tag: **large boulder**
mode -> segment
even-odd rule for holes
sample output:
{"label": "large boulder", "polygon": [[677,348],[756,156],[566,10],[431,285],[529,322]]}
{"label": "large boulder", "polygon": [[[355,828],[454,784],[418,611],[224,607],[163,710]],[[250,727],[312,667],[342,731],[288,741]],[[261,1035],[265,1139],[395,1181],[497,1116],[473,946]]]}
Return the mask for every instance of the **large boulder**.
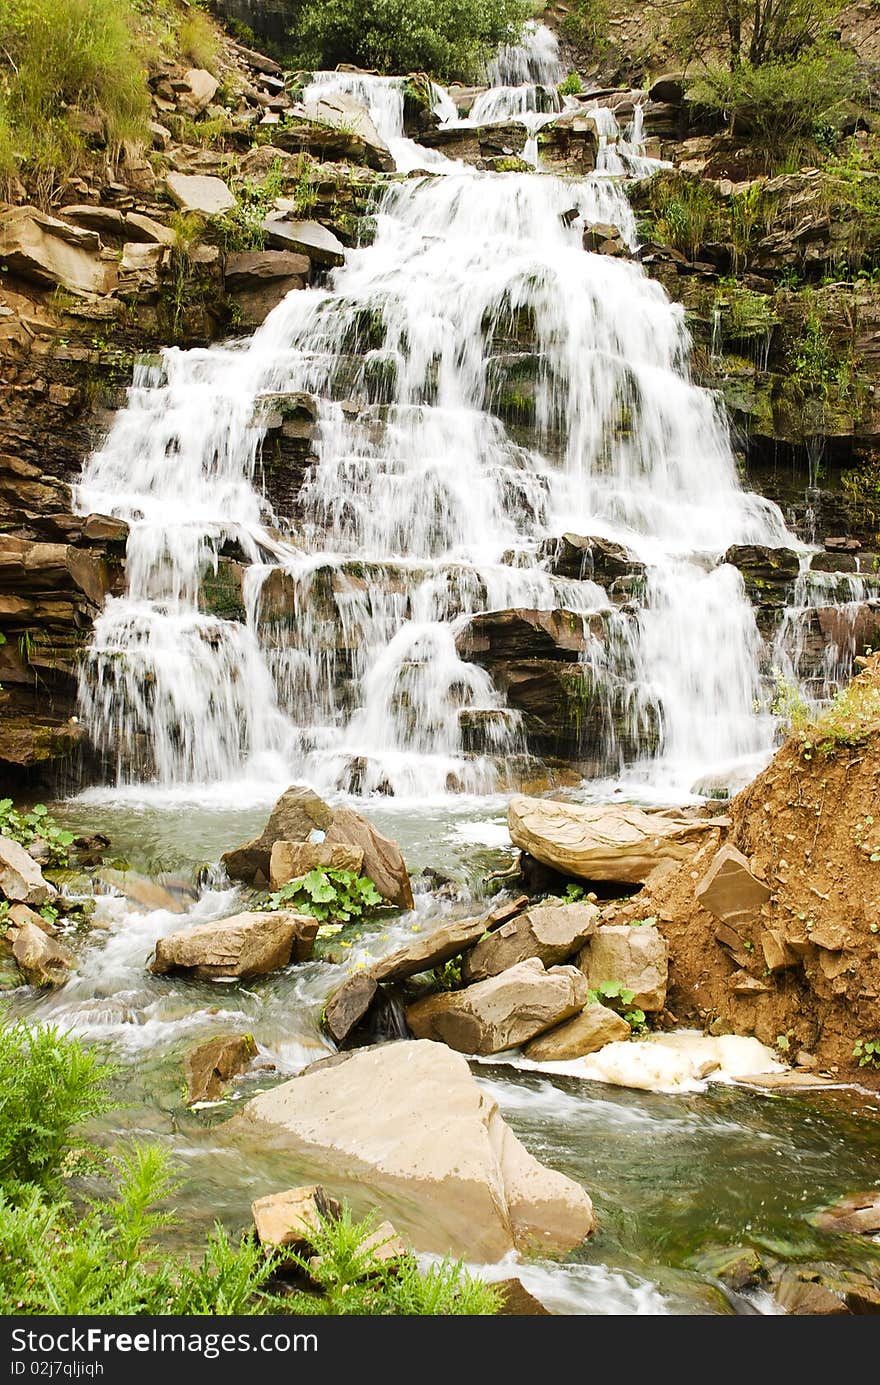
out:
{"label": "large boulder", "polygon": [[296,842],[307,842],[313,833],[325,833],[333,821],[333,811],[311,790],[304,786],[294,785],[288,789],[275,804],[261,836],[222,855],[221,861],[231,879],[268,884],[272,848],[277,841]]}
{"label": "large boulder", "polygon": [[395,161],[388,146],[379,134],[366,107],[350,95],[338,92],[319,94],[318,100],[307,103],[304,109],[309,119],[321,125],[344,131],[349,138],[354,137],[363,147],[363,162],[380,171],[395,172]]}
{"label": "large boulder", "polygon": [[481,941],[465,957],[462,968],[462,977],[466,982],[483,981],[530,957],[538,957],[548,967],[564,962],[574,955],[595,932],[599,909],[592,903],[574,903],[567,905],[548,905],[537,907],[504,924]]}
{"label": "large boulder", "polygon": [[435,1039],[463,1053],[488,1055],[520,1045],[578,1013],[588,1001],[588,986],[583,973],[573,966],[553,967],[546,971],[539,958],[530,958],[495,976],[456,992],[430,996],[415,1002],[406,1011],[407,1024],[417,1038]]}
{"label": "large boulder", "polygon": [[655,926],[648,924],[637,926],[623,924],[601,926],[578,958],[578,965],[586,975],[590,989],[597,990],[603,982],[620,982],[623,988],[634,992],[632,1005],[647,1012],[661,1011],[665,1004],[668,968],[668,950],[666,940]]}
{"label": "large boulder", "polygon": [[695,846],[711,827],[727,826],[727,818],[687,819],[671,813],[649,812],[630,804],[576,804],[518,796],[509,801],[508,826],[514,845],[562,874],[583,879],[643,884],[654,869],[665,861],[679,862],[692,854]]}
{"label": "large boulder", "polygon": [[593,1003],[586,1006],[582,1012],[553,1029],[541,1035],[524,1048],[524,1057],[535,1062],[553,1062],[566,1061],[587,1055],[599,1050],[609,1043],[625,1040],[630,1036],[630,1026],[622,1016],[600,1003]]}
{"label": "large boulder", "polygon": [[275,841],[270,852],[269,881],[272,890],[276,890],[316,869],[346,871],[359,875],[363,865],[363,849],[338,844],[282,841]]}
{"label": "large boulder", "polygon": [[263,224],[263,231],[269,245],[284,251],[293,252],[326,267],[335,267],[344,264],[345,248],[341,241],[327,228],[317,222],[289,218],[283,213],[276,213],[267,217]]}
{"label": "large boulder", "polygon": [[0,896],[12,903],[20,903],[39,907],[54,898],[57,892],[53,886],[44,879],[40,866],[19,843],[10,838],[0,836]]}
{"label": "large boulder", "polygon": [[317,920],[280,909],[273,912],[247,912],[172,933],[157,941],[154,961],[149,969],[157,975],[183,969],[199,979],[245,978],[263,974],[310,957],[318,926]]}
{"label": "large boulder", "polygon": [[630,595],[635,582],[645,580],[645,565],[632,552],[616,542],[596,537],[565,533],[560,538],[545,540],[538,553],[546,561],[550,571],[557,575],[575,579],[590,579],[607,589],[614,587]]}
{"label": "large boulder", "polygon": [[363,816],[351,808],[343,807],[336,810],[325,840],[329,844],[339,844],[363,850],[363,874],[372,880],[378,892],[389,902],[404,910],[413,909],[413,897],[408,872],[400,850],[394,842],[382,834]]}
{"label": "large boulder", "polygon": [[7,270],[45,287],[62,286],[72,293],[82,295],[105,295],[116,286],[117,273],[113,264],[100,258],[101,242],[96,232],[77,227],[29,207],[5,208],[0,222],[0,259]]}
{"label": "large boulder", "polygon": [[214,98],[219,88],[219,80],[204,68],[193,68],[185,71],[178,94],[181,104],[192,115],[198,114],[205,110]]}
{"label": "large boulder", "polygon": [[12,952],[21,972],[28,984],[39,987],[62,985],[74,963],[73,954],[58,940],[49,936],[33,923],[26,922],[15,930]]}
{"label": "large boulder", "polygon": [[595,1227],[591,1201],[579,1185],[534,1160],[507,1127],[494,1100],[477,1085],[464,1058],[438,1043],[394,1043],[354,1052],[343,1060],[317,1064],[305,1073],[253,1099],[226,1129],[242,1137],[250,1153],[258,1142],[289,1153],[297,1173],[307,1166],[338,1187],[344,1179],[361,1200],[393,1205],[395,1222],[417,1250],[462,1256],[475,1261],[495,1261],[515,1250],[565,1254],[578,1247]]}
{"label": "large boulder", "polygon": [[185,213],[198,213],[207,217],[223,215],[235,207],[236,199],[225,182],[218,177],[210,175],[190,175],[179,173],[169,173],[166,179],[167,189],[176,205]]}
{"label": "large boulder", "polygon": [[699,904],[724,922],[733,926],[753,919],[762,905],[770,899],[771,889],[752,872],[748,859],[732,843],[725,843],[717,852],[708,870],[696,888],[695,896]]}

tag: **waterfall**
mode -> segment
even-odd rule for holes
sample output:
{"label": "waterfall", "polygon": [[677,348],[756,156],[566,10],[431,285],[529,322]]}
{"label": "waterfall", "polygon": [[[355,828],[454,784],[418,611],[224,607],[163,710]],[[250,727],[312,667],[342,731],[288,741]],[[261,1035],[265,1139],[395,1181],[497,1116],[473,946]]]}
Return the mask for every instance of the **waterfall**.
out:
{"label": "waterfall", "polygon": [[[119,778],[181,783],[306,778],[320,789],[419,797],[504,788],[504,760],[527,749],[522,723],[483,668],[460,657],[455,637],[478,612],[516,607],[573,611],[591,632],[582,661],[585,679],[608,709],[600,767],[613,774],[645,752],[632,773],[686,791],[698,776],[769,751],[773,727],[753,712],[759,693],[759,635],[737,571],[717,563],[730,543],[793,544],[776,506],[740,489],[723,410],[688,378],[689,339],[682,312],[636,262],[583,251],[583,230],[592,223],[612,223],[634,248],[636,225],[612,158],[643,160],[639,109],[623,141],[611,111],[604,111],[605,166],[581,182],[544,175],[480,173],[434,155],[442,174],[389,183],[381,199],[373,244],[351,251],[322,287],[290,293],[249,341],[187,351],[166,349],[160,367],[142,368],[102,447],[87,460],[77,495],[78,509],[119,515],[130,523],[126,595],[107,599],[81,679],[81,710],[93,740],[116,758]],[[301,480],[293,534],[282,539],[259,480],[267,401],[304,394],[314,402],[314,459]],[[599,583],[558,578],[549,571],[541,543],[567,531],[624,544],[646,568],[644,606],[621,610]],[[362,102],[403,168],[426,167],[425,151],[403,136],[403,79],[315,73],[314,90],[340,90]],[[204,586],[243,568],[242,609],[237,619],[210,612]],[[502,422],[509,394],[527,398],[532,422],[526,430]],[[522,75],[510,56],[499,58],[498,76]],[[528,76],[550,50],[537,36]],[[647,748],[647,726],[657,727],[657,753]]]}
{"label": "waterfall", "polygon": [[489,85],[515,87],[530,83],[536,83],[544,87],[554,86],[565,77],[565,68],[559,57],[558,41],[554,33],[546,26],[529,20],[525,25],[520,44],[502,46],[488,68]]}

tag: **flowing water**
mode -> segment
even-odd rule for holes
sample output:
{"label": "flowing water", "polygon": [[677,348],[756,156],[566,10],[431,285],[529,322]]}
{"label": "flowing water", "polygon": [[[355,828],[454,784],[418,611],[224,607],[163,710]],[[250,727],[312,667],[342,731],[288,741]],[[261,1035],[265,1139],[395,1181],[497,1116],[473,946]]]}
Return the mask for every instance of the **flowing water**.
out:
{"label": "flowing water", "polygon": [[[470,913],[486,872],[511,863],[504,799],[529,751],[523,728],[486,671],[460,657],[455,638],[474,613],[516,607],[571,610],[590,632],[582,662],[592,696],[608,708],[596,766],[636,796],[680,799],[713,774],[734,783],[770,753],[775,725],[754,709],[762,694],[761,640],[737,570],[718,561],[731,543],[797,546],[775,505],[740,488],[725,418],[716,400],[690,382],[684,315],[634,261],[584,253],[584,226],[611,222],[632,249],[637,235],[623,180],[657,166],[645,158],[639,107],[625,131],[602,105],[593,105],[603,143],[596,175],[577,181],[541,174],[483,174],[418,147],[404,135],[402,79],[318,73],[305,98],[341,91],[363,103],[401,168],[427,174],[389,183],[378,208],[374,243],[351,251],[320,287],[290,294],[249,341],[164,355],[138,368],[127,404],[83,472],[77,505],[129,521],[126,594],[107,600],[81,680],[81,716],[112,767],[109,783],[58,809],[78,829],[106,829],[119,856],[145,872],[211,870],[186,914],[138,910],[112,891],[102,897],[75,976],[54,996],[18,996],[16,1005],[114,1048],[126,1108],[105,1125],[107,1135],[150,1132],[185,1162],[189,1240],[215,1215],[242,1226],[250,1199],[292,1173],[259,1151],[234,1152],[212,1114],[181,1110],[180,1061],[193,1041],[232,1026],[251,1029],[276,1077],[325,1052],[318,1016],[326,996],[350,968],[453,913]],[[745,1240],[793,1258],[836,1254],[807,1218],[825,1200],[870,1180],[877,1110],[850,1111],[833,1096],[773,1099],[727,1088],[689,1097],[638,1095],[569,1079],[483,1066],[476,1072],[533,1152],[582,1180],[597,1200],[604,1232],[568,1264],[527,1266],[524,1278],[552,1306],[571,1313],[731,1312],[731,1303],[690,1261],[701,1248]],[[314,961],[244,986],[187,985],[144,970],[156,938],[184,924],[234,913],[242,901],[213,868],[223,850],[259,830],[273,797],[292,781],[307,781],[334,802],[348,792],[370,797],[369,815],[400,842],[413,874],[428,867],[453,877],[443,899],[417,887],[415,914],[334,938]],[[528,140],[561,73],[554,47],[539,27],[524,48],[501,52],[474,120],[519,118]],[[273,513],[260,482],[267,412],[306,396],[315,418],[314,460],[303,476],[293,521]],[[646,568],[642,605],[622,609],[597,581],[554,577],[542,544],[569,531],[623,543]],[[243,568],[244,620],[225,619],[207,609],[204,583],[232,554]],[[528,427],[502,422],[513,388],[530,399]],[[793,614],[780,653],[798,673],[798,620]],[[462,726],[470,717],[486,726],[482,752],[468,750]],[[237,1086],[237,1100],[274,1080],[264,1067]],[[793,610],[827,600],[802,577]],[[461,120],[446,93],[434,93],[444,123]],[[611,789],[600,779],[582,791],[600,798]]]}

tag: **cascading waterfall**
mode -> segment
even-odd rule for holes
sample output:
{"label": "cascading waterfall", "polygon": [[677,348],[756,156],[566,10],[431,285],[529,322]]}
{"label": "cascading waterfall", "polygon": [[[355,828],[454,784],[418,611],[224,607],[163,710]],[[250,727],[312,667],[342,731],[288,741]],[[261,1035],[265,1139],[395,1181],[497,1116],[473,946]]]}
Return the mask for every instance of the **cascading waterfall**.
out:
{"label": "cascading waterfall", "polygon": [[530,84],[537,84],[547,87],[554,86],[565,77],[565,68],[560,59],[558,41],[555,34],[547,26],[531,21],[526,24],[521,42],[515,45],[503,45],[488,68],[488,79],[491,86],[515,87]]}
{"label": "cascading waterfall", "polygon": [[[458,655],[455,636],[470,616],[488,609],[560,607],[601,621],[581,661],[588,681],[609,707],[600,768],[618,774],[652,726],[657,746],[635,773],[686,791],[698,777],[769,750],[772,724],[753,713],[759,693],[759,635],[737,571],[716,562],[731,543],[794,544],[775,505],[740,489],[723,412],[712,396],[690,384],[684,315],[636,263],[583,251],[583,226],[611,222],[634,248],[635,222],[610,158],[643,160],[639,110],[621,146],[612,113],[604,111],[606,166],[579,183],[548,176],[481,174],[434,155],[444,174],[390,185],[382,198],[373,245],[351,251],[325,287],[290,293],[248,343],[164,354],[161,368],[141,368],[103,447],[87,461],[77,498],[80,510],[116,514],[130,522],[126,596],[108,599],[81,682],[82,713],[95,742],[116,755],[121,779],[151,776],[165,784],[305,777],[320,788],[414,796],[487,792],[503,785],[502,758],[525,750],[522,728],[485,670]],[[302,482],[295,539],[282,540],[256,480],[267,398],[301,393],[315,398],[315,461]],[[647,567],[645,603],[636,614],[621,611],[598,583],[555,578],[538,552],[543,539],[569,531],[624,543]],[[318,73],[309,92],[343,91],[362,102],[403,168],[426,167],[425,151],[404,137],[402,79]],[[224,544],[244,565],[245,620],[223,619],[201,608],[203,583],[223,561]],[[511,379],[530,390],[535,423],[527,437],[500,422]],[[483,726],[481,753],[466,751],[464,724]],[[507,56],[493,74],[505,81],[522,73]],[[529,80],[549,73],[530,59]]]}

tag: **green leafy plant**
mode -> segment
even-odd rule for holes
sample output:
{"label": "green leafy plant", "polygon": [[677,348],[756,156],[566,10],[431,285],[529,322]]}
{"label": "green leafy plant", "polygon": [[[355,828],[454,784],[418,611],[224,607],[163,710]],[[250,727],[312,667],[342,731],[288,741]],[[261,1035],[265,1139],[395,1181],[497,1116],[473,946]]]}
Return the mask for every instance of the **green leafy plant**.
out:
{"label": "green leafy plant", "polygon": [[583,84],[578,72],[572,71],[558,84],[557,89],[560,96],[564,97],[568,95],[579,95],[583,90]]}
{"label": "green leafy plant", "polygon": [[586,891],[584,887],[575,883],[570,882],[566,887],[563,898],[566,903],[578,902],[584,898]]}
{"label": "green leafy plant", "polygon": [[288,883],[269,895],[263,907],[269,910],[292,908],[297,912],[307,914],[324,922],[343,923],[367,917],[386,903],[369,877],[359,876],[351,871],[313,869],[305,875]]}
{"label": "green leafy plant", "polygon": [[634,999],[636,993],[628,988],[624,987],[622,983],[614,980],[601,982],[589,991],[589,998],[592,1003],[596,1002],[617,1001],[622,1005],[630,1005]]}
{"label": "green leafy plant", "polygon": [[607,53],[610,46],[609,33],[609,10],[606,0],[578,0],[561,21],[561,29],[565,37],[591,57],[598,58]]}
{"label": "green leafy plant", "polygon": [[29,810],[23,812],[15,809],[13,800],[9,798],[0,799],[0,835],[16,840],[27,849],[37,840],[44,842],[48,848],[49,864],[62,867],[69,865],[68,847],[74,842],[74,834],[62,828],[50,814],[44,804],[37,804]]}
{"label": "green leafy plant", "polygon": [[869,1067],[880,1068],[880,1038],[869,1040],[858,1040],[853,1047],[853,1057],[857,1058],[860,1067]]}

